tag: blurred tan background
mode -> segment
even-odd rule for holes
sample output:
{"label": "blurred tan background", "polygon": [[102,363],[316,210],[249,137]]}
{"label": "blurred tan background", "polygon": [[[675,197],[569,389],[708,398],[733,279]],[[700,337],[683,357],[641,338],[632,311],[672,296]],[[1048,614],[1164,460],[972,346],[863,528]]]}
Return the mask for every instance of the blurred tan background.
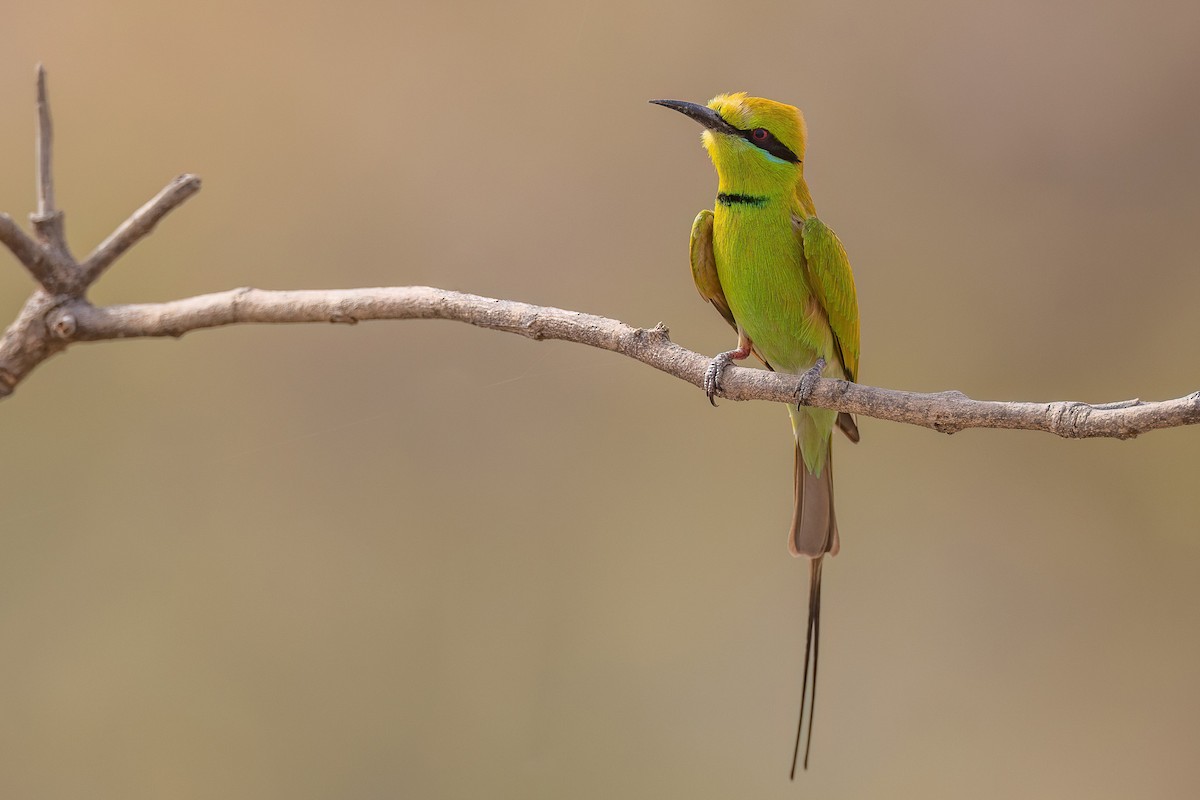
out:
{"label": "blurred tan background", "polygon": [[[843,553],[826,568],[824,643],[813,767],[792,785],[786,779],[799,692],[806,568],[786,555],[792,457],[786,413],[765,403],[708,406],[699,390],[615,355],[441,322],[201,331],[179,340],[79,346],[43,366],[0,406],[0,796],[36,798],[1193,797],[1200,785],[1200,429],[1161,431],[1131,442],[1066,442],[1041,434],[974,430],[950,437],[865,418],[861,446],[836,443]],[[244,3],[9,3],[0,59],[0,208],[22,219],[33,206],[33,71],[46,62],[56,123],[58,191],[74,250],[82,255],[179,171],[198,172],[205,188],[114,268],[92,293],[96,303],[164,300],[242,285],[281,288],[429,284],[670,326],[675,341],[710,354],[734,343],[723,321],[694,294],[685,257],[689,223],[716,188],[694,124],[645,102],[743,89],[802,106],[811,131],[807,173],[821,213],[848,245],[860,288],[865,383],[999,399],[1164,399],[1200,389],[1196,306],[1200,293],[1200,7],[1194,3],[748,3]],[[0,257],[0,311],[10,320],[32,285],[14,260]]]}

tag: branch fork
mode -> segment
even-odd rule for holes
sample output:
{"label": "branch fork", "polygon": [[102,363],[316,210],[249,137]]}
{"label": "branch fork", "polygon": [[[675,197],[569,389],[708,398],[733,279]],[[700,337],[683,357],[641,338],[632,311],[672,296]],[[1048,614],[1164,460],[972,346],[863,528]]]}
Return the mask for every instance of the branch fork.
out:
{"label": "branch fork", "polygon": [[0,342],[0,398],[7,396],[32,369],[74,340],[78,331],[73,309],[91,307],[86,298],[87,290],[113,262],[152,230],[159,220],[200,189],[200,178],[187,174],[177,177],[154,198],[135,213],[80,264],[72,255],[65,239],[65,215],[56,205],[52,167],[53,132],[44,67],[37,67],[37,210],[29,216],[34,236],[29,235],[8,215],[0,212],[0,240],[27,270],[39,287],[26,302],[16,320],[9,326]]}

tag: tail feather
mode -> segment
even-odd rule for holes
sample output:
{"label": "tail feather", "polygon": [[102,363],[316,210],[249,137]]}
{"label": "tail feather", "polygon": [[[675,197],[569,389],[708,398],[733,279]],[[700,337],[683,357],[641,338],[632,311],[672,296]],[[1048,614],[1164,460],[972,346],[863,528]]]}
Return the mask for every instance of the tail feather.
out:
{"label": "tail feather", "polygon": [[[819,657],[821,584],[823,557],[812,558],[810,565],[810,589],[805,654],[803,668],[803,679],[802,694],[790,778],[794,780],[799,757],[801,739],[804,727],[805,705],[808,704],[808,733],[804,750],[803,767],[807,770],[812,739]],[[809,695],[810,675],[812,691]],[[809,668],[811,662],[811,674]]]}
{"label": "tail feather", "polygon": [[821,475],[813,475],[806,467],[797,442],[795,460],[795,505],[793,523],[789,538],[789,550],[795,556],[804,556],[810,558],[810,586],[801,700],[791,775],[794,779],[800,751],[806,704],[808,711],[808,732],[804,752],[803,766],[807,769],[812,737],[819,655],[821,588],[822,565],[825,554],[836,555],[840,546],[834,509],[831,454],[827,452]]}
{"label": "tail feather", "polygon": [[816,558],[828,553],[836,555],[840,547],[833,501],[833,482],[830,444],[826,442],[827,453],[821,475],[813,475],[805,466],[799,443],[795,447],[794,476],[794,514],[788,544],[791,555]]}

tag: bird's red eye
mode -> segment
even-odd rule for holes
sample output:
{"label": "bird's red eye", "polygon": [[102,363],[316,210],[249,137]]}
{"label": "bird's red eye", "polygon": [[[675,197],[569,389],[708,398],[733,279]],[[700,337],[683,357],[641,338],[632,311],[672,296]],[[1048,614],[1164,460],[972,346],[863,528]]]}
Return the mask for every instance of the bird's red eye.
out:
{"label": "bird's red eye", "polygon": [[766,129],[761,128],[757,128],[752,131],[751,135],[754,140],[759,142],[766,141],[770,135]]}

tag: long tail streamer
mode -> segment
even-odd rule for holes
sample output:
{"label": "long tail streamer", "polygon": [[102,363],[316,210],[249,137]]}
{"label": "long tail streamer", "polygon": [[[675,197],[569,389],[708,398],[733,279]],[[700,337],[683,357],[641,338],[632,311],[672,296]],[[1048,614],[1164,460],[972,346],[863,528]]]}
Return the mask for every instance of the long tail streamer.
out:
{"label": "long tail streamer", "polygon": [[[808,704],[808,733],[804,751],[803,767],[807,769],[811,744],[816,692],[819,655],[821,588],[822,565],[823,557],[811,559],[810,586],[805,655],[804,659],[802,695],[790,778],[794,780],[798,762],[804,722],[806,700]],[[811,657],[811,698],[808,690],[810,683],[810,655]]]}

